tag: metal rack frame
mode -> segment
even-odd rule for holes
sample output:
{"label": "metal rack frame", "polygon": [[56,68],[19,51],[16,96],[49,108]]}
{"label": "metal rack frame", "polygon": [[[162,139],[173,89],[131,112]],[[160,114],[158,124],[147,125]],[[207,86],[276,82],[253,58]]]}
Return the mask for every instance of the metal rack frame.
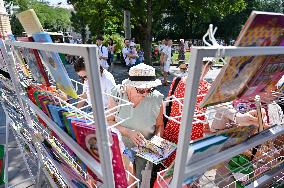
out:
{"label": "metal rack frame", "polygon": [[[55,133],[59,135],[62,140],[66,143],[83,162],[88,165],[93,172],[104,182],[102,187],[115,187],[114,180],[108,136],[108,130],[105,119],[105,113],[103,107],[102,93],[101,91],[99,66],[98,61],[97,47],[93,45],[59,44],[28,42],[17,42],[5,41],[7,54],[4,57],[7,61],[9,71],[12,80],[15,86],[15,90],[19,99],[20,103],[23,103],[22,107],[25,109],[24,104],[27,105],[40,116]],[[95,91],[90,93],[93,113],[95,115],[94,120],[96,124],[96,133],[100,158],[105,159],[98,163],[94,159],[64,132],[58,128],[54,122],[48,117],[26,97],[22,93],[19,89],[19,82],[14,69],[16,60],[15,60],[10,46],[15,47],[21,47],[60,53],[81,56],[84,58],[85,62],[89,85],[91,91]],[[29,123],[30,121],[28,115],[24,115]]]}
{"label": "metal rack frame", "polygon": [[[194,115],[194,108],[189,108],[196,105],[196,101],[199,83],[199,79],[201,74],[202,65],[202,61],[203,57],[219,57],[232,56],[230,57],[239,56],[246,56],[269,55],[277,55],[284,54],[284,47],[226,47],[220,46],[222,47],[193,47],[191,50],[190,62],[189,67],[188,78],[186,84],[184,104],[181,121],[181,127],[179,133],[179,138],[177,147],[177,151],[174,169],[173,181],[171,183],[170,187],[174,188],[181,187],[184,180],[189,175],[194,171],[191,165],[185,165],[187,160],[192,156],[187,156],[189,148],[189,134],[191,134],[192,128],[192,122]],[[253,137],[259,139],[258,142],[254,142],[253,140],[249,141],[245,144],[238,145],[238,152],[235,152],[236,155],[244,151],[268,140],[276,137],[273,131],[270,136],[268,136],[263,139],[257,137]],[[196,166],[195,170],[202,170],[198,168],[200,164],[205,167],[221,162],[220,159],[216,160],[213,162],[208,159],[197,162],[198,163],[193,164]],[[277,135],[283,134],[284,130],[283,126],[277,131]],[[223,152],[223,155],[219,155],[221,158],[224,154]]]}

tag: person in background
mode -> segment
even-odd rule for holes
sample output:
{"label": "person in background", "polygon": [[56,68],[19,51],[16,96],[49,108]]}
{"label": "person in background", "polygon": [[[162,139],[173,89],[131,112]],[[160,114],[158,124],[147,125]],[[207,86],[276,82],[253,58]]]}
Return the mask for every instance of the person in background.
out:
{"label": "person in background", "polygon": [[108,69],[109,66],[107,62],[108,58],[108,51],[107,47],[103,46],[103,44],[104,38],[101,36],[97,36],[96,41],[96,43],[98,47],[98,52],[100,65],[105,69]]}
{"label": "person in background", "polygon": [[144,61],[144,51],[140,48],[138,51],[138,55],[137,64],[145,62]]}
{"label": "person in background", "polygon": [[179,44],[178,51],[179,54],[178,55],[179,64],[184,63],[185,63],[185,48],[184,41],[181,39]]}
{"label": "person in background", "polygon": [[167,39],[166,42],[167,45],[164,48],[161,54],[161,61],[160,61],[163,74],[163,79],[164,77],[163,84],[163,85],[168,86],[169,84],[168,80],[167,80],[169,72],[170,66],[172,62],[172,58],[171,54],[172,48],[172,44],[173,44],[171,39]]}
{"label": "person in background", "polygon": [[135,57],[136,59],[136,56],[132,55],[130,45],[130,41],[129,39],[125,39],[124,42],[125,46],[122,51],[123,56],[124,60],[125,63],[128,68],[128,72],[131,66],[131,59]]}
{"label": "person in background", "polygon": [[153,56],[156,62],[157,59],[158,61],[159,55],[159,48],[156,44],[154,47],[154,51]]}
{"label": "person in background", "polygon": [[130,62],[131,66],[130,64],[131,67],[136,65],[137,57],[138,59],[138,54],[136,49],[135,44],[136,43],[132,42],[130,44],[130,50],[132,57],[130,58]]}
{"label": "person in background", "polygon": [[[112,93],[113,96],[117,96],[134,104],[131,106],[122,106],[117,109],[117,117],[113,116],[109,117],[108,120],[109,125],[113,125],[120,119],[124,119],[128,117],[132,109],[132,117],[116,127],[122,135],[122,139],[126,147],[128,152],[124,153],[134,165],[135,169],[128,169],[133,165],[125,165],[130,167],[127,169],[134,174],[135,174],[138,179],[142,180],[142,170],[144,170],[147,162],[146,160],[135,156],[131,149],[136,146],[143,146],[146,140],[150,139],[155,135],[162,136],[164,124],[163,123],[163,95],[154,88],[162,84],[160,80],[156,79],[155,68],[143,63],[141,63],[129,69],[129,78],[123,81],[121,85],[117,86]],[[109,98],[110,109],[118,105],[120,103],[114,98]],[[132,172],[135,170],[135,173]]]}
{"label": "person in background", "polygon": [[166,43],[166,39],[162,39],[161,43],[159,45],[159,52],[161,53],[166,46],[167,44]]}
{"label": "person in background", "polygon": [[113,64],[114,54],[115,46],[113,41],[112,38],[109,38],[108,43],[108,64],[110,67],[110,71],[112,71]]}
{"label": "person in background", "polygon": [[[81,93],[80,98],[85,99],[87,100],[88,105],[91,105],[90,93],[89,88],[87,75],[85,66],[84,59],[83,58],[79,58],[74,64],[74,69],[81,79],[82,82],[84,83],[82,95]],[[110,94],[112,89],[112,88],[116,86],[115,81],[113,75],[101,66],[100,67],[100,76],[101,88],[103,93]],[[107,109],[108,107],[108,96],[104,94],[103,95],[103,100],[104,108]],[[82,101],[77,104],[77,108],[80,108],[84,106],[85,105],[85,101]]]}

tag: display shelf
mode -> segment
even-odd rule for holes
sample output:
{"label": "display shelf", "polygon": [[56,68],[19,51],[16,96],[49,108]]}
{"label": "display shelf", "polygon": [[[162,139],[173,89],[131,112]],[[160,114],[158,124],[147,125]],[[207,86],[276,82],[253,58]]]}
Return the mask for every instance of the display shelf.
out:
{"label": "display shelf", "polygon": [[[97,47],[93,45],[76,45],[54,44],[30,42],[17,42],[5,41],[7,54],[3,57],[7,59],[9,72],[16,89],[16,92],[21,104],[21,108],[24,109],[24,114],[28,124],[36,127],[33,122],[32,119],[37,116],[44,121],[49,129],[58,136],[59,141],[57,143],[63,142],[85,164],[89,167],[91,171],[95,173],[99,179],[103,181],[103,187],[114,187],[114,179],[111,160],[110,146],[112,145],[112,141],[109,136],[111,129],[130,118],[132,113],[130,113],[128,118],[124,119],[119,119],[117,115],[116,109],[122,106],[130,106],[134,104],[115,96],[112,97],[119,101],[119,105],[112,109],[104,110],[103,108],[102,95],[108,95],[101,92],[98,64],[97,61]],[[96,124],[96,133],[99,155],[103,160],[99,163],[89,154],[76,143],[69,135],[59,128],[57,124],[49,117],[26,96],[23,88],[36,83],[29,77],[25,77],[22,73],[17,61],[13,56],[13,50],[18,47],[23,48],[30,48],[39,50],[56,52],[66,54],[81,56],[84,58],[86,67],[90,90],[94,91],[91,95],[92,104],[79,109],[76,107],[79,102],[86,102],[86,99],[80,98],[76,101],[72,99],[67,102],[61,98],[61,96],[46,92],[49,97],[53,100],[55,104],[61,107],[68,108],[70,112],[74,112],[76,116],[84,119],[89,120],[88,124]],[[113,116],[117,118],[117,123],[111,126],[106,126],[106,117]],[[77,92],[82,89],[83,86],[79,81],[71,80]],[[137,178],[132,177],[136,179],[135,183],[128,187],[132,187],[139,186]],[[43,135],[53,139],[47,131]],[[92,113],[86,110],[90,107],[92,108]],[[126,172],[128,177],[133,176],[128,172]],[[61,145],[60,150],[63,151],[63,147]],[[74,168],[80,168],[78,166]]]}
{"label": "display shelf", "polygon": [[[242,186],[250,187],[254,186],[255,180],[261,180],[259,179],[271,172],[275,169],[283,168],[284,156],[280,155],[284,150],[284,145],[276,148],[272,146],[274,145],[269,142],[261,146],[258,150],[258,152],[250,162],[251,153],[247,156],[238,155],[238,161],[244,161],[244,163],[240,164],[233,160],[223,163],[223,165],[215,170],[215,178],[212,177],[212,170],[207,172],[200,177],[199,179],[192,184],[198,187],[208,186],[225,187],[237,187],[237,182],[242,180]],[[276,141],[280,141],[282,145],[284,143],[279,140]],[[209,180],[213,178],[213,182]]]}
{"label": "display shelf", "polygon": [[40,118],[44,120],[45,122],[60,138],[79,158],[88,166],[89,166],[92,171],[100,178],[102,178],[102,175],[100,163],[93,159],[94,158],[83,149],[79,146],[77,142],[76,142],[66,133],[61,129],[43,112],[31,101],[27,97],[22,95],[22,99],[29,105],[36,114],[40,116]]}
{"label": "display shelf", "polygon": [[[284,54],[284,47],[236,47],[214,46],[212,47],[194,47],[191,49],[191,53],[188,76],[186,83],[183,111],[180,120],[179,117],[174,119],[180,123],[179,138],[177,148],[173,179],[170,185],[171,188],[181,187],[183,182],[187,179],[192,177],[198,173],[203,173],[209,168],[217,164],[243,152],[248,149],[261,144],[270,139],[272,139],[279,135],[283,134],[283,124],[279,125],[279,124],[274,127],[264,131],[246,141],[223,152],[220,152],[205,159],[200,160],[190,165],[186,165],[192,156],[188,155],[190,148],[189,142],[191,142],[188,138],[192,131],[192,124],[200,121],[195,116],[195,109],[191,107],[196,105],[198,89],[202,66],[202,61],[203,57],[212,57],[221,58],[225,57],[248,56],[273,55]],[[269,95],[261,100],[269,104],[270,96]]]}
{"label": "display shelf", "polygon": [[[283,181],[283,175],[282,171],[284,166],[284,145],[283,140],[277,138],[264,143],[258,150],[251,161],[252,156],[251,152],[246,151],[246,155],[238,155],[238,161],[243,161],[242,165],[233,160],[227,160],[223,162],[220,161],[210,168],[209,168],[202,173],[202,175],[188,176],[192,178],[190,178],[183,182],[184,185],[189,185],[194,188],[209,187],[235,188],[241,185],[248,188],[253,187],[262,187],[268,183],[266,182],[271,182],[274,177],[274,182],[278,182]],[[158,172],[158,176],[157,181],[160,187],[170,187],[169,183],[172,181],[168,179],[164,179],[164,174],[168,172],[171,169],[165,169],[165,170]],[[281,144],[280,146],[274,147],[272,143],[277,142]],[[238,181],[243,181],[242,184],[240,183],[237,184]],[[246,172],[246,174],[242,173]]]}

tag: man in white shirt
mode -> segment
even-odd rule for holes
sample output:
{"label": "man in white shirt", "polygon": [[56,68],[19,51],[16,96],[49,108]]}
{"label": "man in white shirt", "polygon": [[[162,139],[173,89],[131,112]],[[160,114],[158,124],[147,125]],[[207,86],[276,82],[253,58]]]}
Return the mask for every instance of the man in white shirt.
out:
{"label": "man in white shirt", "polygon": [[98,52],[100,65],[105,69],[108,69],[109,66],[107,62],[108,56],[108,51],[107,47],[103,46],[103,44],[104,38],[102,36],[98,36],[96,39],[96,43],[98,47]]}
{"label": "man in white shirt", "polygon": [[171,49],[172,44],[172,40],[171,39],[167,39],[166,41],[167,45],[164,48],[161,54],[161,67],[163,71],[163,75],[164,79],[163,85],[167,86],[168,84],[169,86],[169,81],[168,83],[167,79],[169,72],[170,66],[172,62],[171,55],[172,47]]}
{"label": "man in white shirt", "polygon": [[124,42],[125,46],[122,51],[124,60],[128,69],[129,70],[132,65],[131,61],[135,58],[135,60],[137,56],[133,55],[132,52],[131,48],[130,47],[130,41],[129,39],[125,39]]}
{"label": "man in white shirt", "polygon": [[[104,108],[107,109],[108,107],[108,95],[105,94],[111,94],[112,87],[113,88],[116,84],[113,75],[101,66],[100,67],[100,76],[101,88],[103,96],[103,100]],[[88,105],[91,105],[90,94],[88,82],[87,75],[85,68],[84,60],[83,58],[79,58],[74,64],[74,68],[77,73],[84,83],[82,95],[81,93],[80,97],[87,100]],[[80,108],[84,106],[85,105],[85,101],[82,101],[77,104],[77,108]]]}

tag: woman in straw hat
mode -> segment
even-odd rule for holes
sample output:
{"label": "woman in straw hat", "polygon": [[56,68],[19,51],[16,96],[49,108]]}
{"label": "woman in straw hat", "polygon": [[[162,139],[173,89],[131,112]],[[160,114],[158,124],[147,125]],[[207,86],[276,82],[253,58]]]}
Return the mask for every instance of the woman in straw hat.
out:
{"label": "woman in straw hat", "polygon": [[[136,146],[142,146],[146,143],[144,142],[149,139],[155,135],[162,136],[163,130],[163,106],[162,108],[163,95],[158,91],[154,88],[162,84],[161,83],[160,79],[156,79],[155,70],[154,68],[142,63],[131,68],[129,72],[129,78],[123,81],[121,85],[113,89],[112,95],[117,96],[134,104],[131,106],[123,106],[118,108],[117,117],[123,119],[127,118],[132,110],[133,112],[132,117],[116,127],[121,133],[123,141],[127,149],[123,152],[128,155],[135,167],[135,175],[141,180],[142,175],[140,174],[146,165],[146,160],[134,156],[130,149]],[[109,110],[110,109],[118,105],[119,102],[114,99],[115,98],[110,98],[109,105],[110,103]],[[107,119],[110,125],[116,123],[116,119],[114,116]]]}

